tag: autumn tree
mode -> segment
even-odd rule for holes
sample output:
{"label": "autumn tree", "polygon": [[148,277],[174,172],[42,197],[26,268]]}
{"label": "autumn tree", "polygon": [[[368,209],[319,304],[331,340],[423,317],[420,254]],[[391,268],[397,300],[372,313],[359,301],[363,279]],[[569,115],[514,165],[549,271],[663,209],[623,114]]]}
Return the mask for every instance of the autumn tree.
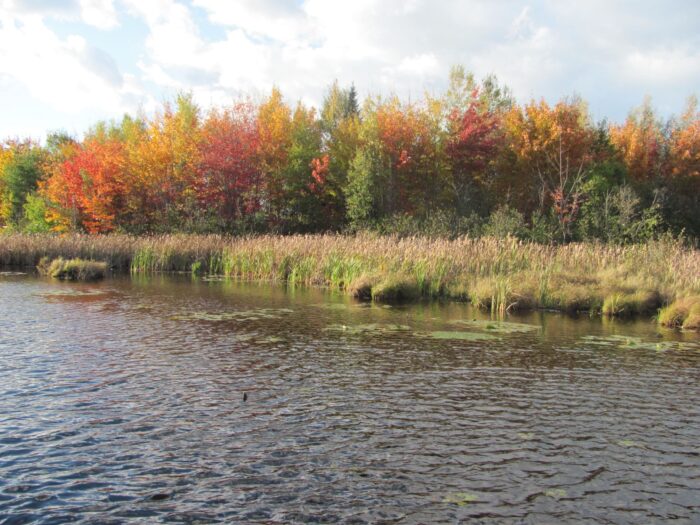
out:
{"label": "autumn tree", "polygon": [[261,177],[256,155],[259,149],[259,139],[255,109],[251,103],[240,103],[222,111],[214,110],[210,111],[203,125],[200,150],[201,162],[198,169],[196,188],[197,196],[203,209],[209,210],[213,221],[219,222],[219,227],[230,228],[256,213],[260,207],[260,191]]}
{"label": "autumn tree", "polygon": [[127,139],[127,176],[130,188],[128,204],[132,225],[141,229],[159,229],[176,230],[182,228],[195,219],[197,212],[197,202],[195,188],[200,161],[199,154],[201,120],[200,111],[190,95],[177,96],[174,108],[169,102],[142,128],[136,123],[124,123],[132,127],[124,131],[133,135]]}
{"label": "autumn tree", "polygon": [[610,129],[611,140],[626,167],[630,179],[638,185],[649,185],[661,176],[664,170],[665,144],[665,138],[662,124],[656,115],[651,104],[651,99],[647,97],[641,106],[632,111],[623,125],[612,125]]}
{"label": "autumn tree", "polygon": [[483,201],[486,189],[490,181],[490,171],[503,145],[503,135],[500,128],[500,116],[480,101],[479,92],[476,88],[471,95],[471,100],[463,111],[456,107],[449,116],[449,137],[446,148],[451,175],[449,180],[456,209],[461,215],[478,208],[479,203],[473,201]]}
{"label": "autumn tree", "polygon": [[688,101],[686,108],[678,122],[673,126],[669,141],[669,157],[666,183],[670,194],[667,205],[667,216],[670,223],[678,230],[685,228],[693,235],[700,236],[700,110],[697,97],[691,97]]}
{"label": "autumn tree", "polygon": [[258,146],[257,159],[262,178],[262,204],[270,226],[274,228],[280,228],[283,218],[283,210],[285,206],[285,183],[284,178],[292,139],[291,135],[292,115],[291,110],[285,102],[279,89],[274,87],[269,97],[259,106],[257,115],[258,129]]}
{"label": "autumn tree", "polygon": [[554,211],[564,242],[570,237],[573,224],[577,217],[581,205],[582,189],[594,160],[592,150],[595,134],[585,107],[580,99],[559,101],[553,108],[543,100],[530,103],[523,107],[514,107],[506,114],[504,127],[506,132],[507,148],[505,152],[507,162],[501,184],[501,190],[510,193],[513,201],[521,211],[529,215],[538,210],[542,212],[549,208]]}

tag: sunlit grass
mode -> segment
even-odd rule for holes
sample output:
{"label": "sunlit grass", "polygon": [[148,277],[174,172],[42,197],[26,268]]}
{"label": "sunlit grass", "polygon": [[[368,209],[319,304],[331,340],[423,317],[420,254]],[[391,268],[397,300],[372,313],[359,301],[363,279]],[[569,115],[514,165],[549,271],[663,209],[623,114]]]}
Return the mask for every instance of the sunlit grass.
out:
{"label": "sunlit grass", "polygon": [[43,257],[36,266],[40,274],[61,280],[80,281],[92,281],[101,279],[105,277],[107,270],[107,264],[104,262],[75,258],[71,259],[66,259],[59,257],[53,260]]}

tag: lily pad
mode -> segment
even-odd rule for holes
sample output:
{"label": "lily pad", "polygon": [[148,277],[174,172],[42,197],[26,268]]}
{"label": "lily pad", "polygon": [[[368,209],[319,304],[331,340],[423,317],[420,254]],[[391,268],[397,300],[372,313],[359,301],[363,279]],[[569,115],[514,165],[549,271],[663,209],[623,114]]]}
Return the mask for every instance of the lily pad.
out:
{"label": "lily pad", "polygon": [[433,331],[431,332],[417,332],[413,335],[443,340],[453,340],[474,341],[497,340],[500,338],[495,335],[486,333],[463,331]]}
{"label": "lily pad", "polygon": [[540,330],[540,326],[527,324],[501,321],[477,320],[452,320],[451,324],[457,324],[461,326],[465,326],[476,330],[480,330],[492,333],[506,334],[534,332]]}
{"label": "lily pad", "polygon": [[455,504],[459,506],[464,506],[468,504],[477,500],[478,498],[476,495],[468,493],[454,493],[444,496],[443,503]]}

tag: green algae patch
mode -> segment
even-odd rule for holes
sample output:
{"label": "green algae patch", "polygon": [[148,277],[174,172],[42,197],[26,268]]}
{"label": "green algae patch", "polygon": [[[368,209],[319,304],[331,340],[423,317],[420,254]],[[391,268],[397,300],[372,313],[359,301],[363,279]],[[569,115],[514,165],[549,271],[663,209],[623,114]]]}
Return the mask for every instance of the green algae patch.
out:
{"label": "green algae patch", "polygon": [[622,447],[631,448],[644,448],[644,445],[638,442],[632,440],[626,439],[625,440],[621,440],[617,441],[617,444]]}
{"label": "green algae patch", "polygon": [[535,332],[540,330],[541,326],[522,323],[500,321],[482,320],[454,320],[449,323],[471,328],[475,330],[485,331],[490,333],[505,334],[522,333]]}
{"label": "green algae patch", "polygon": [[265,336],[267,337],[258,338],[257,337],[256,342],[269,344],[273,344],[282,343],[286,342],[286,339],[276,336]]}
{"label": "green algae patch", "polygon": [[441,340],[451,340],[474,341],[497,340],[501,338],[499,336],[486,333],[463,331],[433,331],[431,332],[415,332],[414,335],[421,337],[426,337]]}
{"label": "green algae patch", "polygon": [[568,494],[567,494],[566,490],[562,489],[549,489],[544,492],[545,496],[556,499],[561,499],[567,497]]}
{"label": "green algae patch", "polygon": [[326,327],[323,331],[343,333],[350,335],[358,335],[375,334],[380,335],[390,333],[406,332],[411,330],[410,326],[398,324],[387,324],[371,323],[369,324],[350,325],[338,324],[333,324]]}
{"label": "green algae patch", "polygon": [[311,304],[310,306],[326,310],[347,310],[352,306],[342,303],[319,303],[317,304]]}
{"label": "green algae patch", "polygon": [[170,317],[171,320],[182,321],[206,321],[211,322],[234,321],[251,321],[267,319],[278,319],[284,314],[292,313],[293,310],[284,308],[280,309],[264,308],[259,309],[242,310],[219,312],[206,312],[202,311],[196,312],[189,312],[175,315]]}
{"label": "green algae patch", "polygon": [[454,493],[446,495],[442,501],[445,503],[452,504],[460,506],[464,506],[468,504],[478,500],[478,498],[476,495],[469,493],[463,493]]}
{"label": "green algae patch", "polygon": [[660,352],[684,350],[700,350],[700,343],[677,341],[647,341],[639,337],[616,335],[608,336],[584,336],[580,339],[587,344],[611,348],[649,350]]}

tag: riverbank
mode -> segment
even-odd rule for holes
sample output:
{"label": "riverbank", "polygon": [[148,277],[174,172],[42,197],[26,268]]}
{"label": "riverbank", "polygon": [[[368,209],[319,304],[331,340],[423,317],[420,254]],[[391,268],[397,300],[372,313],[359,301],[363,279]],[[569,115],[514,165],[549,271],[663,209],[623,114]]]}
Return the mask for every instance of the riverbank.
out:
{"label": "riverbank", "polygon": [[656,315],[661,308],[679,301],[683,306],[679,314],[658,316],[667,324],[692,329],[700,328],[700,251],[669,240],[626,246],[579,244],[553,246],[522,242],[515,239],[467,238],[452,240],[385,237],[366,235],[261,236],[241,238],[213,235],[171,235],[144,237],[121,235],[98,236],[76,235],[65,236],[10,234],[0,236],[0,265],[34,267],[42,257],[80,258],[106,262],[113,270],[140,273],[184,271],[199,275],[213,274],[249,280],[283,281],[290,285],[324,286],[344,291],[363,299],[386,300],[411,300],[427,297],[470,301],[477,306],[499,313],[538,308],[616,316]]}

